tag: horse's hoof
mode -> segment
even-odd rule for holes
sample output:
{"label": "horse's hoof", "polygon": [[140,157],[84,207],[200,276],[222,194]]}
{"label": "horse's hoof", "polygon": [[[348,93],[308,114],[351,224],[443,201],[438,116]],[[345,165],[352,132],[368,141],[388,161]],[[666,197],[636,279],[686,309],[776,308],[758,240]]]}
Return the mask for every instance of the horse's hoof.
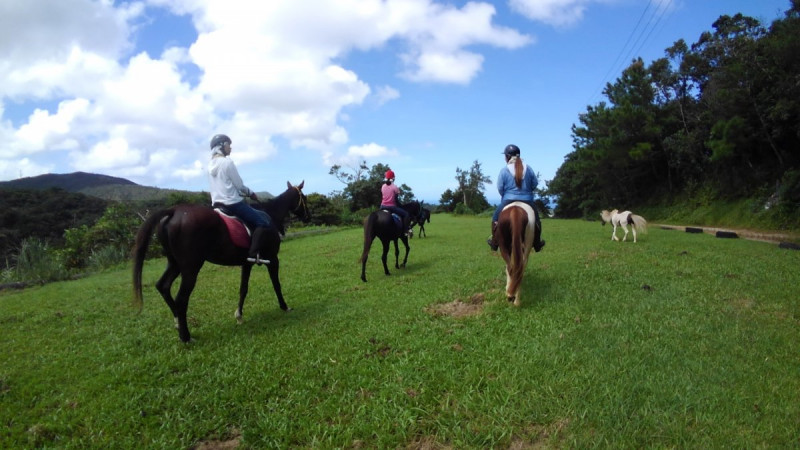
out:
{"label": "horse's hoof", "polygon": [[367,282],[367,281],[366,277],[363,277],[362,275],[361,279],[363,282]]}
{"label": "horse's hoof", "polygon": [[509,296],[508,295],[507,300],[511,303],[515,302],[515,297],[513,296]]}

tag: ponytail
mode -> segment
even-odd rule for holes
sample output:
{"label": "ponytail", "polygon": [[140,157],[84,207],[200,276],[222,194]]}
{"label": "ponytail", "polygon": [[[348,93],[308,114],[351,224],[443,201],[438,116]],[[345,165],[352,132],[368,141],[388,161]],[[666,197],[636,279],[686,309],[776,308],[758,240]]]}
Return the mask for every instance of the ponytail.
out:
{"label": "ponytail", "polygon": [[524,171],[525,168],[522,162],[520,157],[516,156],[514,163],[514,175],[515,181],[517,188],[521,188],[523,179]]}

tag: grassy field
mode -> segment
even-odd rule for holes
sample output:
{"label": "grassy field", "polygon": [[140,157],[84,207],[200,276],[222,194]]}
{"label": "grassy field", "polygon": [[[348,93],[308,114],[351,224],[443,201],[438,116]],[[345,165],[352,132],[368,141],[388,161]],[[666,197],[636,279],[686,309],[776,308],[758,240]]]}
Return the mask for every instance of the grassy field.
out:
{"label": "grassy field", "polygon": [[242,326],[232,316],[237,302],[238,269],[208,265],[204,267],[188,311],[193,343],[181,344],[168,309],[152,286],[165,267],[162,259],[145,264],[145,306],[140,315],[131,306],[130,266],[82,279],[0,294],[0,448],[335,448],[643,448],[777,448],[800,447],[800,253],[771,244],[652,228],[637,244],[610,242],[610,228],[591,221],[545,220],[546,249],[532,256],[523,283],[522,307],[516,309],[505,301],[503,263],[485,244],[489,219],[435,215],[427,228],[428,238],[412,240],[408,267],[384,277],[380,263],[380,245],[373,246],[367,272],[368,284],[359,280],[362,230],[352,229],[288,240],[282,250],[282,284],[291,312],[280,311],[265,270],[254,271]]}

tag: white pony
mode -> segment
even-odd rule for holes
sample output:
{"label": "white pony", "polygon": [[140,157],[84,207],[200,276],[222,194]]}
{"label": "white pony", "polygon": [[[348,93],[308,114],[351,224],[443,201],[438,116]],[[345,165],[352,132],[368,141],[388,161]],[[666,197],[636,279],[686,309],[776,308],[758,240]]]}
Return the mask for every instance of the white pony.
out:
{"label": "white pony", "polygon": [[637,230],[646,233],[647,231],[647,222],[643,217],[634,214],[629,211],[626,211],[619,213],[617,209],[611,211],[603,210],[601,214],[603,225],[609,222],[613,224],[612,240],[620,241],[619,240],[616,235],[617,226],[621,226],[624,231],[624,235],[622,241],[625,241],[628,234],[628,230],[627,225],[631,225],[631,229],[633,233],[633,242],[637,243]]}

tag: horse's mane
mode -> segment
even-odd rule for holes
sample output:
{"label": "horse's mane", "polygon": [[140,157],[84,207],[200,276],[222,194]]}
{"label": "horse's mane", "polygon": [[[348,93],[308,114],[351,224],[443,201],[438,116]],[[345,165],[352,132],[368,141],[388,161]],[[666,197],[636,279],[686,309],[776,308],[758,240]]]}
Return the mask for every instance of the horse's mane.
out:
{"label": "horse's mane", "polygon": [[281,235],[285,235],[285,220],[289,213],[293,208],[293,203],[299,202],[298,196],[300,192],[296,187],[289,187],[287,190],[275,197],[250,205],[257,209],[265,211],[270,217]]}

